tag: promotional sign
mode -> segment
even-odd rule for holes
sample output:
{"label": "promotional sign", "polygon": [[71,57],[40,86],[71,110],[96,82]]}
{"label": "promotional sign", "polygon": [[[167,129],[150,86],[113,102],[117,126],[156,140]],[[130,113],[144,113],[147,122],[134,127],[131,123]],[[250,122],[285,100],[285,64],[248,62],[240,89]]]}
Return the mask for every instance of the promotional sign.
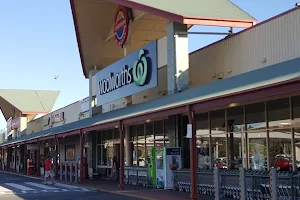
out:
{"label": "promotional sign", "polygon": [[132,19],[132,13],[131,8],[128,8],[123,6],[119,6],[115,15],[114,22],[114,28],[115,40],[118,46],[119,46],[123,47],[127,40],[129,33],[129,23]]}
{"label": "promotional sign", "polygon": [[97,107],[102,105],[116,100],[122,98],[144,91],[157,86],[157,41],[153,41],[147,45],[137,51],[132,53],[120,60],[106,68],[100,71],[96,74],[97,100]]}
{"label": "promotional sign", "polygon": [[169,147],[165,147],[164,150],[164,185],[165,189],[173,189],[174,187],[174,175],[173,170],[179,170],[181,167],[181,149],[177,147],[173,148]]}
{"label": "promotional sign", "polygon": [[64,112],[60,112],[62,113],[58,113],[53,116],[52,116],[51,120],[51,124],[57,123],[63,121],[64,119]]}
{"label": "promotional sign", "polygon": [[157,188],[161,189],[165,187],[165,183],[164,168],[164,149],[158,148],[156,148],[156,188]]}
{"label": "promotional sign", "polygon": [[187,124],[187,133],[186,138],[190,138],[188,139],[192,138],[192,124]]}
{"label": "promotional sign", "polygon": [[18,129],[20,126],[20,117],[16,118],[12,120],[11,121],[11,129]]}
{"label": "promotional sign", "polygon": [[148,166],[147,165],[148,169],[148,183],[149,185],[153,185],[154,188],[156,188],[156,152],[155,148],[151,148],[153,149],[148,150]]}
{"label": "promotional sign", "polygon": [[11,127],[12,118],[10,117],[7,121],[7,131],[8,133],[12,130]]}

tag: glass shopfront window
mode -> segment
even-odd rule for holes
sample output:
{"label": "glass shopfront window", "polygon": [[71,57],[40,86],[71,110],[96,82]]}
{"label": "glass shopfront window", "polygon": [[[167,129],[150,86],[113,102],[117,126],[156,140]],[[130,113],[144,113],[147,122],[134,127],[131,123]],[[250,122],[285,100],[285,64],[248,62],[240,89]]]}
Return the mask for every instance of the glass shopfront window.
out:
{"label": "glass shopfront window", "polygon": [[246,104],[245,108],[246,130],[245,135],[246,154],[247,158],[245,165],[248,168],[254,170],[267,170],[267,131],[266,129],[267,125],[266,121],[265,102],[258,103],[247,105]]}
{"label": "glass shopfront window", "polygon": [[212,156],[215,163],[219,163],[216,166],[219,168],[226,168],[227,166],[228,161],[227,156],[227,148],[225,126],[225,110],[223,109],[224,110],[219,110],[210,112],[211,130],[211,142]]}
{"label": "glass shopfront window", "polygon": [[278,129],[287,128],[291,127],[290,111],[290,107],[289,98],[283,98],[285,99],[280,99],[269,101],[267,102],[268,122],[268,126],[270,130]]}
{"label": "glass shopfront window", "polygon": [[164,120],[159,120],[161,121],[154,121],[154,126],[155,142],[155,147],[158,148],[163,148],[164,146]]}
{"label": "glass shopfront window", "polygon": [[197,164],[198,168],[203,169],[211,168],[212,166],[211,167],[212,162],[210,154],[210,134],[208,116],[209,116],[208,113],[201,113],[196,115],[196,137],[197,157]]}
{"label": "glass shopfront window", "polygon": [[233,169],[237,169],[241,167],[243,167],[243,156],[246,152],[245,148],[244,139],[245,134],[244,117],[244,111],[242,106],[238,106],[240,107],[235,107],[229,108],[226,110],[227,116],[227,138],[228,152],[228,156],[231,162],[228,163],[229,167]]}
{"label": "glass shopfront window", "polygon": [[114,154],[114,131],[112,130],[107,130],[99,132],[98,131],[96,138],[97,136],[97,165],[107,165],[111,166],[112,165],[112,161]]}
{"label": "glass shopfront window", "polygon": [[246,113],[247,131],[259,132],[266,129],[265,109],[265,102],[259,102],[261,103],[257,103],[248,105],[245,106]]}
{"label": "glass shopfront window", "polygon": [[294,146],[295,158],[295,170],[299,171],[300,169],[300,96],[295,96],[297,97],[292,97],[292,112],[293,114],[291,124],[293,126],[294,136],[294,142],[295,148]]}
{"label": "glass shopfront window", "polygon": [[145,125],[146,145],[146,152],[147,160],[147,164],[150,163],[151,158],[152,154],[152,148],[153,148],[155,143],[154,138],[154,129],[153,122],[148,122],[150,123],[146,123]]}
{"label": "glass shopfront window", "polygon": [[133,166],[146,166],[150,162],[150,158],[152,154],[152,148],[157,148],[162,149],[165,145],[165,126],[164,128],[165,123],[164,120],[159,120],[161,121],[148,122],[144,124],[133,125],[129,127],[129,134],[130,136],[129,141],[129,145],[133,143],[133,151],[131,152],[133,156]]}
{"label": "glass shopfront window", "polygon": [[147,165],[145,163],[145,135],[144,124],[140,124],[136,126],[137,130],[137,157],[138,161],[137,165],[139,166],[143,166]]}
{"label": "glass shopfront window", "polygon": [[278,169],[276,170],[292,170],[292,155],[291,157],[292,150],[292,146],[291,139],[292,133],[290,127],[291,127],[290,110],[290,103],[289,98],[284,98],[282,99],[273,100],[267,102],[267,107],[269,134],[269,146],[270,166]]}

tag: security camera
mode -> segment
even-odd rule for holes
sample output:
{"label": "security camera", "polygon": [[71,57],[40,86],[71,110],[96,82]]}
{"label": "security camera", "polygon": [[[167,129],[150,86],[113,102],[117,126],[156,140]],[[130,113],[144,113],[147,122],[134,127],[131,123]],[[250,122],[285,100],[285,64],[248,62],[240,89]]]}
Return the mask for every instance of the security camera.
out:
{"label": "security camera", "polygon": [[294,5],[297,7],[300,7],[300,2],[298,2]]}

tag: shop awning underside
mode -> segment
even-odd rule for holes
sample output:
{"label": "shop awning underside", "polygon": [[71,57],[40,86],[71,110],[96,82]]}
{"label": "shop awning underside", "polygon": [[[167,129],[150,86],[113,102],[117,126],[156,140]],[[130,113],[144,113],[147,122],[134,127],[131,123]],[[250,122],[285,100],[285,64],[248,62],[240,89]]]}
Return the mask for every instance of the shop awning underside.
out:
{"label": "shop awning underside", "polygon": [[149,1],[145,0],[70,0],[74,24],[81,61],[83,72],[87,79],[90,70],[101,70],[124,57],[124,49],[119,47],[115,42],[114,23],[114,19],[118,6],[121,5],[131,8],[133,20],[130,24],[130,33],[126,45],[126,54],[133,52],[147,44],[151,41],[159,39],[167,35],[167,25],[172,21],[182,24],[186,24],[189,28],[194,25],[247,28],[253,26],[257,20],[237,6],[227,0],[186,0],[182,1],[166,0],[153,0]]}
{"label": "shop awning underside", "polygon": [[0,108],[6,120],[10,117],[13,117],[14,114],[20,114],[33,115],[49,113],[52,109],[55,103],[60,92],[59,91],[37,90],[33,90],[11,89],[0,89]]}
{"label": "shop awning underside", "polygon": [[[119,120],[130,122],[128,119],[135,118],[141,122],[144,118],[151,116],[160,117],[156,114],[162,111],[171,110],[181,106],[201,104],[218,99],[222,100],[225,96],[230,98],[234,95],[258,90],[261,88],[271,88],[276,86],[275,91],[279,92],[280,89],[278,85],[282,85],[289,82],[300,82],[300,71],[298,66],[300,65],[300,58],[292,60],[261,69],[246,73],[236,76],[193,88],[171,95],[141,104],[135,105],[115,111],[102,114],[61,126],[23,136],[14,140],[8,141],[0,145],[3,146],[14,144],[32,140],[42,137],[53,136],[55,135],[59,136],[69,132],[79,133],[79,129],[85,131],[100,130],[106,128],[114,128],[114,125],[117,125]],[[294,92],[300,92],[300,88],[297,86],[291,87]],[[249,98],[255,99],[251,93],[249,93]],[[165,118],[171,113],[165,114]],[[205,108],[209,110],[213,108]],[[230,102],[233,103],[240,103],[238,102]],[[281,93],[287,92],[286,90]]]}

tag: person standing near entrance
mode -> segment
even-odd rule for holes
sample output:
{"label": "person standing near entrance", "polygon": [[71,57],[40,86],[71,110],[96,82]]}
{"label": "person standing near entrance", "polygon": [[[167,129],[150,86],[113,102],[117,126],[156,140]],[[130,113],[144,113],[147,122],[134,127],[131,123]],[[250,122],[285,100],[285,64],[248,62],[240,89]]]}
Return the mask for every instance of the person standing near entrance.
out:
{"label": "person standing near entrance", "polygon": [[50,177],[51,179],[51,183],[54,184],[54,173],[52,169],[51,160],[50,155],[48,154],[44,164],[45,164],[45,173],[44,180],[44,184],[47,184],[47,178]]}
{"label": "person standing near entrance", "polygon": [[120,169],[118,168],[120,168],[119,163],[116,156],[114,156],[113,159],[113,169],[115,169],[116,177],[116,181],[119,181],[119,173]]}

